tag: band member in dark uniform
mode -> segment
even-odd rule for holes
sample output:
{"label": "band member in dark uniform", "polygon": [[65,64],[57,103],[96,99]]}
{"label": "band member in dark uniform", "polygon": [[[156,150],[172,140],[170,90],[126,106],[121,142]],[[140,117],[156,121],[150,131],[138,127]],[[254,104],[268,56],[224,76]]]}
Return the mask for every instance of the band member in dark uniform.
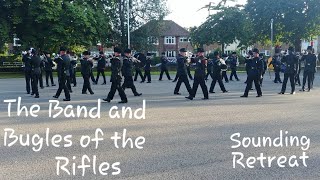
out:
{"label": "band member in dark uniform", "polygon": [[133,64],[135,70],[134,81],[137,81],[138,75],[140,76],[141,80],[143,80],[143,75],[141,69],[141,68],[143,64],[144,61],[145,63],[145,58],[146,58],[144,54],[140,53],[134,57],[140,61],[134,61]]}
{"label": "band member in dark uniform", "polygon": [[107,98],[103,99],[104,101],[109,102],[112,100],[116,92],[118,90],[121,100],[119,103],[127,103],[128,101],[125,93],[122,87],[121,86],[121,80],[122,80],[121,76],[121,72],[123,61],[121,57],[121,49],[117,47],[115,47],[114,50],[114,57],[110,60],[111,62],[111,78],[110,80],[111,84],[111,88]]}
{"label": "band member in dark uniform", "polygon": [[28,50],[23,53],[23,55],[22,60],[24,64],[24,71],[26,84],[26,88],[27,94],[30,94],[30,90],[32,85],[31,82],[31,77],[32,79],[31,72],[31,57],[29,51],[30,50]]}
{"label": "band member in dark uniform", "polygon": [[51,85],[53,86],[57,86],[54,83],[52,71],[54,71],[51,69],[55,66],[53,62],[53,61],[50,56],[50,53],[46,52],[45,51],[45,56],[44,60],[45,62],[45,66],[46,82],[46,86],[49,87],[49,77],[51,81]]}
{"label": "band member in dark uniform", "polygon": [[229,79],[227,75],[228,65],[229,63],[227,59],[228,59],[228,56],[225,54],[223,54],[222,57],[222,59],[226,65],[224,69],[222,69],[222,81],[224,78],[225,82],[225,83],[229,83]]}
{"label": "band member in dark uniform", "polygon": [[298,72],[296,73],[295,80],[296,85],[301,86],[300,76],[302,68],[301,67],[303,54],[301,57],[300,54],[301,53],[297,54],[298,60],[299,58],[298,65]]}
{"label": "band member in dark uniform", "polygon": [[192,100],[195,96],[199,85],[200,85],[204,96],[203,100],[205,100],[209,99],[208,90],[205,81],[206,72],[207,60],[204,56],[204,51],[202,48],[198,48],[197,51],[197,57],[195,58],[193,63],[196,63],[195,67],[195,71],[194,80],[192,91],[192,95],[185,98]]}
{"label": "band member in dark uniform", "polygon": [[233,52],[231,57],[229,59],[230,68],[231,70],[230,81],[233,81],[233,75],[234,77],[238,82],[239,80],[239,79],[237,75],[237,71],[238,61],[237,53],[235,52]]}
{"label": "band member in dark uniform", "polygon": [[151,83],[151,56],[153,56],[149,53],[147,53],[147,56],[144,68],[145,72],[143,80],[142,79],[141,83],[145,82],[146,78],[148,79],[147,83]]}
{"label": "band member in dark uniform", "polygon": [[253,52],[253,57],[252,59],[248,59],[247,58],[246,63],[248,67],[248,75],[246,88],[243,96],[240,97],[248,97],[249,90],[251,89],[252,85],[253,81],[254,82],[256,90],[257,90],[257,96],[255,97],[261,97],[262,95],[260,80],[262,76],[263,66],[262,62],[260,61],[259,54],[259,50],[255,48],[252,52]]}
{"label": "band member in dark uniform", "polygon": [[187,67],[189,63],[187,59],[186,52],[188,51],[184,48],[181,48],[179,52],[180,52],[177,57],[177,74],[179,75],[178,77],[178,81],[174,90],[174,94],[177,95],[181,95],[179,92],[182,82],[184,83],[186,87],[188,92],[189,92],[189,96],[192,96],[192,91],[191,87],[189,83],[188,76]]}
{"label": "band member in dark uniform", "polygon": [[290,77],[291,90],[291,94],[295,94],[295,74],[297,73],[298,67],[298,59],[294,53],[294,49],[293,47],[289,47],[288,52],[288,54],[282,58],[282,63],[285,63],[286,67],[284,74],[284,78],[281,91],[279,94],[283,94],[285,93],[288,80]]}
{"label": "band member in dark uniform", "polygon": [[166,57],[164,52],[163,51],[161,58],[160,57],[161,63],[161,70],[159,80],[160,82],[162,79],[163,73],[166,73],[166,75],[169,81],[170,79],[171,81],[171,78],[169,74],[168,68],[167,67],[168,61],[167,57]]}
{"label": "band member in dark uniform", "polygon": [[41,60],[40,64],[40,68],[39,81],[39,85],[41,89],[44,89],[43,80],[43,74],[45,66],[45,58],[44,60],[45,56],[39,56],[40,60]]}
{"label": "band member in dark uniform", "polygon": [[63,89],[65,94],[65,99],[62,100],[65,101],[69,101],[71,100],[69,90],[66,83],[67,83],[67,77],[66,73],[68,69],[69,71],[70,65],[70,61],[69,57],[66,53],[66,48],[62,47],[60,49],[60,57],[58,57],[54,60],[57,64],[57,71],[58,75],[59,87],[56,93],[57,94],[52,97],[56,98],[60,98],[59,97]]}
{"label": "band member in dark uniform", "polygon": [[68,60],[66,62],[67,67],[68,67],[66,71],[66,84],[68,88],[70,93],[72,93],[73,92],[71,88],[71,77],[73,73],[73,66],[71,64],[71,58],[70,51],[67,51]]}
{"label": "band member in dark uniform", "polygon": [[276,49],[275,51],[275,55],[274,55],[270,64],[272,64],[274,68],[275,76],[274,83],[282,83],[280,76],[281,68],[281,58],[282,60],[281,56],[280,49]]}
{"label": "band member in dark uniform", "polygon": [[209,92],[211,93],[215,93],[214,90],[214,89],[216,82],[218,82],[221,90],[224,93],[228,92],[225,88],[225,87],[222,80],[222,69],[225,68],[226,65],[224,61],[220,59],[219,52],[215,51],[213,55],[214,57],[210,60],[212,61],[211,72],[212,81]]}
{"label": "band member in dark uniform", "polygon": [[308,54],[304,56],[303,57],[302,62],[303,60],[305,65],[303,77],[303,82],[302,89],[299,91],[305,91],[305,86],[307,79],[308,81],[308,91],[309,93],[312,87],[312,82],[315,71],[316,65],[316,58],[315,54],[312,53],[312,46],[308,46],[307,50],[308,52]]}
{"label": "band member in dark uniform", "polygon": [[76,70],[77,66],[77,57],[76,55],[72,53],[70,57],[71,59],[70,63],[72,68],[71,82],[73,83],[73,87],[76,87],[77,85],[76,72],[77,74]]}
{"label": "band member in dark uniform", "polygon": [[39,98],[38,83],[40,77],[41,71],[41,67],[40,69],[41,64],[41,60],[37,53],[35,49],[32,49],[31,54],[31,58],[30,65],[31,63],[32,84],[32,91],[35,96],[35,98]]}
{"label": "band member in dark uniform", "polygon": [[93,62],[89,62],[92,61],[88,58],[90,58],[90,52],[88,51],[84,51],[83,54],[83,59],[80,60],[81,64],[81,72],[84,82],[82,90],[82,94],[87,94],[87,89],[92,96],[94,93],[91,88],[90,81],[90,72],[92,71],[91,64]]}
{"label": "band member in dark uniform", "polygon": [[259,56],[260,59],[263,65],[262,77],[260,81],[260,85],[262,86],[263,81],[265,73],[267,69],[267,62],[265,58],[264,59],[264,54],[260,53]]}
{"label": "band member in dark uniform", "polygon": [[[245,62],[246,62],[248,62],[253,58],[253,54],[252,50],[249,50],[247,54]],[[248,78],[248,72],[249,74],[250,69],[248,68],[250,68],[248,64],[246,63],[245,63],[246,65],[245,64],[245,69],[247,74],[247,78]],[[248,79],[246,79],[246,81],[243,83],[247,83],[247,81]]]}
{"label": "band member in dark uniform", "polygon": [[124,82],[122,86],[123,90],[125,90],[125,88],[131,88],[134,95],[135,96],[141,96],[142,94],[137,92],[136,88],[134,84],[132,71],[133,67],[133,61],[137,61],[137,59],[133,60],[133,58],[131,56],[131,51],[130,49],[126,49],[124,52],[123,63],[122,70],[122,74],[124,78]]}
{"label": "band member in dark uniform", "polygon": [[95,82],[98,83],[99,77],[101,73],[102,76],[104,81],[103,81],[102,85],[105,85],[106,83],[105,71],[106,65],[106,59],[103,51],[100,51],[98,59],[97,70],[97,77]]}

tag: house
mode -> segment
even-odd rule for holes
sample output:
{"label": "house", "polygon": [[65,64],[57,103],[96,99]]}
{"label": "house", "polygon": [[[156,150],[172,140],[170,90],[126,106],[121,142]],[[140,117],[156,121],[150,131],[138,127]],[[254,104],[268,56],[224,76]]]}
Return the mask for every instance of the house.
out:
{"label": "house", "polygon": [[[193,48],[191,44],[190,32],[173,21],[171,20],[164,20],[158,21],[154,20],[148,22],[137,30],[133,32],[133,35],[140,37],[140,42],[143,42],[142,36],[145,39],[147,39],[146,43],[150,45],[146,50],[134,49],[140,51],[147,51],[156,55],[157,56],[161,55],[162,52],[165,52],[167,57],[175,57],[179,53],[179,49],[186,48],[189,52],[193,52]],[[133,48],[138,47],[133,41]],[[148,49],[151,47],[153,47],[152,49]]]}

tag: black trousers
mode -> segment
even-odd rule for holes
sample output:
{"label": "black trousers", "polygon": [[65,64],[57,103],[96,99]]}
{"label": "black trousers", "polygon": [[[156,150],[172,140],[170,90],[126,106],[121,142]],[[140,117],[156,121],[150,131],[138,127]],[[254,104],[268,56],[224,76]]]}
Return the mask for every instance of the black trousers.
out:
{"label": "black trousers", "polygon": [[187,72],[190,79],[193,80],[193,76],[191,74],[191,70],[190,66],[187,66]]}
{"label": "black trousers", "polygon": [[90,80],[90,76],[88,75],[82,75],[84,82],[82,90],[82,93],[86,93],[87,91],[88,90],[92,95],[93,93],[93,92],[91,88]]}
{"label": "black trousers", "polygon": [[221,91],[225,92],[226,91],[225,87],[223,83],[221,74],[214,74],[211,76],[213,80],[212,81],[209,92],[213,92],[216,84],[216,82],[218,82],[220,87]]}
{"label": "black trousers", "polygon": [[49,86],[49,77],[51,81],[51,85],[53,85],[54,84],[52,71],[45,71],[46,75],[46,85]]}
{"label": "black trousers", "polygon": [[25,76],[26,86],[26,90],[29,95],[30,91],[30,90],[32,86],[32,77],[31,72],[25,72]]}
{"label": "black trousers", "polygon": [[222,71],[222,80],[225,79],[225,82],[229,82],[228,76],[227,75],[227,71]]}
{"label": "black trousers", "polygon": [[39,78],[39,85],[42,89],[44,86],[43,85],[43,81],[42,70],[38,76]]}
{"label": "black trousers", "polygon": [[33,94],[37,95],[38,97],[39,93],[38,88],[38,83],[40,76],[40,74],[32,74],[32,90]]}
{"label": "black trousers", "polygon": [[76,74],[76,69],[74,69],[72,74],[71,75],[71,84],[72,82],[75,87],[77,85]]}
{"label": "black trousers", "polygon": [[134,81],[137,81],[138,75],[140,76],[141,80],[143,80],[143,75],[140,68],[136,68],[135,71]]}
{"label": "black trousers", "polygon": [[59,97],[62,91],[63,90],[64,90],[65,96],[66,99],[70,99],[70,93],[66,83],[67,81],[66,82],[66,77],[62,77],[58,79],[59,83],[59,87],[57,91],[55,96]]}
{"label": "black trousers", "polygon": [[161,69],[159,80],[162,80],[163,74],[164,73],[165,73],[169,81],[170,79],[171,81],[171,77],[170,77],[168,69]]}
{"label": "black trousers", "polygon": [[135,86],[133,81],[133,77],[131,76],[125,76],[124,79],[124,83],[122,85],[122,89],[125,90],[125,88],[131,88],[132,91],[134,95],[138,94],[138,93]]}
{"label": "black trousers", "polygon": [[275,72],[275,78],[274,82],[277,83],[275,82],[280,82],[281,83],[282,82],[280,76],[280,72],[281,71],[277,70]]}
{"label": "black trousers", "polygon": [[192,93],[192,97],[195,97],[198,87],[200,84],[204,97],[204,98],[208,98],[209,97],[208,92],[208,91],[205,81],[205,77],[201,76],[195,76],[193,84]]}
{"label": "black trousers", "polygon": [[262,78],[260,80],[260,84],[262,87],[262,85],[264,78],[265,72],[262,73]]}
{"label": "black trousers", "polygon": [[283,85],[282,83],[282,88],[281,92],[284,93],[285,93],[288,80],[290,77],[291,91],[292,92],[296,91],[295,90],[295,75],[293,74],[289,74],[285,73],[284,76]]}
{"label": "black trousers", "polygon": [[92,81],[92,82],[96,83],[94,76],[93,71],[90,72],[90,77]]}
{"label": "black trousers", "polygon": [[179,77],[179,76],[178,72],[177,72],[175,77],[173,81],[177,81]]}
{"label": "black trousers", "polygon": [[311,87],[312,81],[314,74],[313,72],[307,72],[305,71],[303,75],[303,82],[302,89],[306,89],[305,88],[306,81],[308,81],[308,89],[310,90],[312,86]]}
{"label": "black trousers", "polygon": [[300,75],[300,71],[296,74],[295,79],[295,83],[298,83],[299,86],[301,86]]}
{"label": "black trousers", "polygon": [[189,95],[193,94],[192,93],[192,89],[189,82],[188,77],[187,75],[181,75],[178,77],[178,81],[174,90],[174,93],[179,93],[180,88],[182,83],[184,83],[188,92],[189,92]]}
{"label": "black trousers", "polygon": [[231,72],[230,79],[231,81],[233,79],[233,75],[235,79],[238,80],[239,80],[239,79],[237,75],[237,69],[235,68],[231,68]]}
{"label": "black trousers", "polygon": [[122,101],[127,101],[127,98],[125,93],[122,87],[121,86],[121,81],[115,82],[114,80],[111,85],[111,88],[107,98],[108,100],[112,100],[117,90],[119,94]]}
{"label": "black trousers", "polygon": [[66,84],[69,91],[70,92],[72,92],[71,85],[71,78],[72,77],[68,76],[66,78]]}
{"label": "black trousers", "polygon": [[262,95],[262,92],[260,82],[260,77],[258,76],[253,76],[249,75],[247,79],[247,83],[246,88],[244,94],[244,96],[248,96],[249,91],[252,87],[253,82],[254,82],[256,90],[258,95]]}
{"label": "black trousers", "polygon": [[97,69],[97,77],[95,82],[98,83],[99,77],[101,73],[102,76],[104,81],[103,82],[105,85],[106,83],[106,79],[104,71],[104,69]]}
{"label": "black trousers", "polygon": [[315,77],[315,73],[312,74],[311,89],[313,88],[313,85]]}
{"label": "black trousers", "polygon": [[145,70],[145,72],[143,80],[144,81],[145,81],[147,77],[149,83],[150,81],[151,83],[151,74],[150,70]]}
{"label": "black trousers", "polygon": [[209,74],[211,77],[212,78],[211,74],[213,74],[209,71],[208,70],[205,78],[205,80],[208,80]]}

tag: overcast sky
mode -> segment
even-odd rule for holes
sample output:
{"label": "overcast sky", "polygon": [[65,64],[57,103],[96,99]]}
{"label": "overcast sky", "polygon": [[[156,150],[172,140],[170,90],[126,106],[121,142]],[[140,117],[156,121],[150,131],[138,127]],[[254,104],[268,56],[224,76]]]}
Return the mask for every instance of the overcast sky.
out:
{"label": "overcast sky", "polygon": [[[168,20],[172,20],[179,24],[181,26],[186,28],[194,26],[198,26],[202,24],[206,19],[207,18],[209,13],[207,9],[203,9],[199,11],[198,10],[211,2],[219,2],[219,0],[167,0],[168,2],[168,7],[171,13],[171,14],[164,19]],[[239,4],[245,4],[247,0],[237,0],[238,5]]]}

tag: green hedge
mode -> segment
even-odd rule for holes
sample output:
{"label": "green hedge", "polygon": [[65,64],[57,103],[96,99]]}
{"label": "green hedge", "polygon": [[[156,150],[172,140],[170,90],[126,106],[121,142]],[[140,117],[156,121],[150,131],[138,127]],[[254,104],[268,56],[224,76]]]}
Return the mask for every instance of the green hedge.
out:
{"label": "green hedge", "polygon": [[20,55],[6,55],[0,54],[0,58],[1,66],[3,62],[21,62],[22,60],[22,56]]}

